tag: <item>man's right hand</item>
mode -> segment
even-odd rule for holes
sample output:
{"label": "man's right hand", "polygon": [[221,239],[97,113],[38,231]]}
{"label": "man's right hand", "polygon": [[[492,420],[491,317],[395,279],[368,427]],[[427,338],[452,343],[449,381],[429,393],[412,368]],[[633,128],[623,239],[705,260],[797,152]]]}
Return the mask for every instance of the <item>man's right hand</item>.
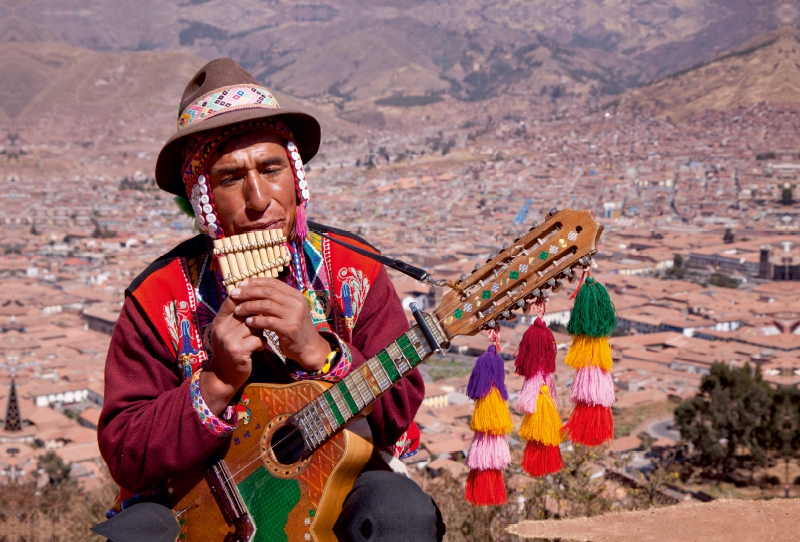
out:
{"label": "man's right hand", "polygon": [[252,363],[252,352],[265,349],[266,342],[260,329],[253,329],[244,324],[245,318],[235,316],[234,311],[237,303],[229,296],[221,306],[211,326],[210,337],[213,355],[209,363],[202,373],[200,379],[201,392],[204,400],[211,411],[218,416],[222,414],[239,389],[245,384],[251,373]]}

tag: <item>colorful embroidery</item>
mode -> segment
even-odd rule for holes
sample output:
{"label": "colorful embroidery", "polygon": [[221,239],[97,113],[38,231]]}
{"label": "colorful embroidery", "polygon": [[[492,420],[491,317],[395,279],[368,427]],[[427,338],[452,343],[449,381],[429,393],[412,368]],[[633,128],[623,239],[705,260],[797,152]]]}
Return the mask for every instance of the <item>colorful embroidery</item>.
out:
{"label": "colorful embroidery", "polygon": [[354,329],[355,321],[363,306],[370,288],[370,282],[368,277],[359,269],[352,267],[342,267],[338,273],[338,277],[342,284],[342,291],[341,295],[344,296],[344,286],[347,285],[349,291],[349,295],[352,314],[352,322],[346,319],[346,323],[350,332]]}
{"label": "colorful embroidery", "polygon": [[[237,426],[238,422],[238,417],[228,421],[218,417],[208,408],[202,397],[200,386],[200,375],[203,373],[201,368],[192,377],[190,388],[190,394],[193,406],[202,424],[213,434],[218,437],[225,437],[231,434]],[[230,413],[230,408],[226,410],[226,418]]]}
{"label": "colorful embroidery", "polygon": [[279,108],[279,104],[267,89],[262,87],[233,85],[228,87],[224,87],[202,97],[182,111],[178,119],[178,131],[187,128],[196,121],[210,118],[218,114],[237,109],[262,108]]}
{"label": "colorful embroidery", "polygon": [[329,340],[332,338],[338,342],[341,354],[337,363],[329,372],[324,375],[310,375],[303,371],[298,370],[292,372],[292,376],[298,380],[307,380],[311,379],[335,382],[340,380],[349,373],[352,367],[352,355],[348,346],[338,335],[329,332],[319,331]]}

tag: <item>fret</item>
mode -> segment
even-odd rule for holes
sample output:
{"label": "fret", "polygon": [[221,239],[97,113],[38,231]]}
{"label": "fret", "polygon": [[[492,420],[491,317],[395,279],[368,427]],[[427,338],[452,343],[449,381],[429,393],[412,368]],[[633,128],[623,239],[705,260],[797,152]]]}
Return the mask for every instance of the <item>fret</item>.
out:
{"label": "fret", "polygon": [[377,356],[381,364],[385,370],[388,376],[392,383],[396,382],[400,377],[400,375],[394,363],[389,355],[385,350],[381,350],[383,351],[378,352]]}
{"label": "fret", "polygon": [[361,373],[364,379],[368,386],[373,398],[377,397],[381,395],[382,391],[379,385],[368,364],[369,363],[365,363],[360,365],[358,369]]}
{"label": "fret", "polygon": [[351,393],[347,385],[347,380],[346,378],[338,382],[335,386],[337,390],[341,395],[351,415],[347,417],[349,418],[357,414],[360,410]]}
{"label": "fret", "polygon": [[330,411],[330,409],[324,398],[321,394],[314,401],[317,410],[322,413],[322,420],[326,430],[329,435],[333,434],[338,427],[335,419]]}
{"label": "fret", "polygon": [[306,410],[302,409],[299,413],[299,418],[300,423],[298,427],[300,429],[305,441],[309,448],[315,449],[319,443],[316,435],[311,432],[308,421],[308,414]]}
{"label": "fret", "polygon": [[[346,377],[342,381],[347,388],[355,402],[359,411],[365,407],[367,403],[365,399],[361,394],[358,388],[354,378],[354,374],[351,374]],[[357,412],[353,413],[357,415]]]}
{"label": "fret", "polygon": [[342,426],[345,422],[344,418],[331,392],[327,391],[322,394],[325,400],[334,419],[335,419],[337,428]]}
{"label": "fret", "polygon": [[369,367],[381,391],[383,392],[391,387],[391,381],[388,376],[377,357],[369,358],[366,363]]}
{"label": "fret", "polygon": [[332,432],[329,427],[326,427],[327,420],[322,412],[318,402],[318,397],[310,403],[310,404],[314,411],[315,416],[314,417],[315,424],[318,428],[318,432],[323,436],[323,440],[327,439],[331,434]]}
{"label": "fret", "polygon": [[319,432],[319,429],[317,425],[317,421],[309,409],[304,409],[304,417],[306,428],[310,430],[313,438],[315,442],[315,447],[321,444],[324,439],[322,437]]}
{"label": "fret", "polygon": [[364,399],[366,404],[370,404],[377,397],[373,393],[362,371],[361,370],[350,373],[355,382],[358,390],[361,394]]}
{"label": "fret", "polygon": [[420,358],[415,347],[413,346],[411,336],[416,329],[413,329],[398,339],[397,343],[406,358],[410,361],[412,366],[415,366],[420,360]]}
{"label": "fret", "polygon": [[344,422],[348,421],[353,415],[350,410],[349,406],[339,388],[338,384],[330,388],[329,392],[333,397],[338,408],[343,418]]}
{"label": "fret", "polygon": [[412,367],[400,348],[396,343],[392,343],[385,349],[390,356],[394,362],[399,372],[403,375],[410,371]]}

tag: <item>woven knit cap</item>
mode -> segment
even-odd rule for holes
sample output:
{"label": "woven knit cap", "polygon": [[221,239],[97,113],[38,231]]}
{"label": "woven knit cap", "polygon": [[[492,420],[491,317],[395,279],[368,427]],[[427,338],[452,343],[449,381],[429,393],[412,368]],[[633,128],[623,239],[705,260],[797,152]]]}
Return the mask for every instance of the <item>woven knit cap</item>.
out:
{"label": "woven knit cap", "polygon": [[[181,169],[184,161],[183,148],[188,135],[258,119],[273,118],[286,124],[292,132],[303,163],[310,161],[316,154],[319,147],[321,134],[319,122],[307,113],[280,108],[273,96],[252,75],[230,58],[221,58],[209,62],[194,75],[185,89],[181,100],[178,118],[178,131],[168,139],[159,154],[156,165],[155,176],[158,186],[164,190],[179,196],[186,196]],[[219,96],[228,89],[237,89],[251,96],[247,104],[239,105],[232,99],[235,95]]]}

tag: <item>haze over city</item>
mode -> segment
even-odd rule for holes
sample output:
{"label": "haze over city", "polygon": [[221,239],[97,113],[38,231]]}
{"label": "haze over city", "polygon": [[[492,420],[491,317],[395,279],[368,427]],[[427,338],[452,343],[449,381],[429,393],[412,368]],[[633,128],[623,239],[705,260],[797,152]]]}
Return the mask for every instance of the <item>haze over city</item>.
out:
{"label": "haze over city", "polygon": [[[160,147],[173,132],[183,86],[207,60],[230,55],[273,92],[281,106],[309,111],[322,122],[323,138],[319,154],[306,166],[311,192],[309,219],[359,234],[389,256],[423,267],[436,279],[458,279],[555,208],[590,209],[605,228],[593,273],[610,292],[619,320],[613,336],[615,439],[585,466],[622,503],[634,493],[637,477],[686,449],[673,414],[680,403],[693,397],[716,362],[734,369],[756,366],[772,388],[800,384],[800,214],[797,209],[800,162],[800,13],[793,2],[732,0],[601,2],[414,0],[297,2],[192,0],[180,4],[154,0],[128,5],[81,0],[0,0],[0,339],[0,485],[49,482],[40,462],[50,451],[72,466],[69,475],[87,493],[110,485],[95,435],[104,393],[104,365],[109,341],[129,283],[153,260],[198,232],[168,194],[155,187],[154,166]],[[464,459],[472,435],[466,385],[475,359],[489,344],[485,334],[456,338],[447,357],[424,363],[425,400],[415,419],[421,431],[421,451],[405,463],[433,489],[466,479]],[[671,481],[659,488],[659,504],[696,503],[723,497],[750,499],[800,493],[800,466],[776,460],[738,468],[720,484],[696,477]],[[556,384],[563,417],[568,416],[572,372],[562,362],[571,338],[566,332],[575,284],[549,296],[546,316],[559,348]],[[405,308],[413,301],[430,312],[444,291],[389,272]],[[534,316],[523,315],[501,327],[501,349],[509,360]],[[516,473],[509,480],[509,503],[524,511],[529,477]],[[508,361],[505,374],[515,423],[523,418],[512,406],[523,382]],[[553,516],[570,517],[562,502],[543,499],[541,509]],[[446,540],[478,540],[453,529]],[[544,517],[514,512],[513,522]]]}

